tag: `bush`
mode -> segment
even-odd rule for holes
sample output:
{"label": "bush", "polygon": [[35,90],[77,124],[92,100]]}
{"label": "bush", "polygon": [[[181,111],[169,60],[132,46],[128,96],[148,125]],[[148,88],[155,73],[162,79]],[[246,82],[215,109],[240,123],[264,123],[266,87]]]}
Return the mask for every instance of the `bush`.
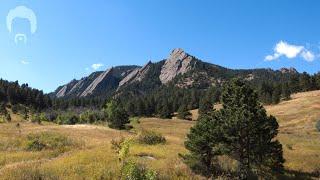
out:
{"label": "bush", "polygon": [[54,150],[65,150],[65,148],[73,145],[73,143],[70,139],[63,135],[57,133],[47,132],[40,132],[42,133],[34,134],[30,134],[27,136],[27,140],[25,149],[31,151]]}
{"label": "bush", "polygon": [[12,118],[11,120],[11,116],[8,112],[8,115],[7,113],[5,117],[6,117],[7,122],[11,122]]}
{"label": "bush", "polygon": [[39,114],[33,114],[31,118],[31,122],[34,123],[41,124],[41,118]]}
{"label": "bush", "polygon": [[320,120],[318,120],[316,124],[316,128],[320,133]]}
{"label": "bush", "polygon": [[165,137],[164,137],[159,133],[157,133],[153,131],[143,131],[139,134],[138,138],[138,142],[142,144],[154,145],[156,144],[165,143],[166,141]]}
{"label": "bush", "polygon": [[97,111],[90,110],[86,111],[80,114],[80,123],[88,123],[90,124],[99,122],[107,120],[106,119],[105,114],[101,111]]}
{"label": "bush", "polygon": [[19,110],[19,108],[17,104],[15,105],[13,105],[12,108],[12,112],[15,114],[17,114]]}
{"label": "bush", "polygon": [[80,122],[80,120],[78,116],[79,115],[77,115],[73,113],[65,113],[58,115],[58,116],[56,120],[56,123],[61,124],[59,125],[65,124],[70,125],[74,125]]}
{"label": "bush", "polygon": [[181,106],[178,110],[178,114],[177,117],[180,119],[192,120],[192,116],[191,118],[192,115],[189,111],[185,105]]}
{"label": "bush", "polygon": [[157,179],[157,174],[154,170],[150,170],[148,169],[144,166],[140,164],[138,164],[132,161],[129,161],[125,163],[121,170],[121,179],[134,180],[153,180]]}
{"label": "bush", "polygon": [[140,124],[140,119],[137,117],[132,117],[129,119],[131,124],[133,124],[131,125]]}
{"label": "bush", "polygon": [[111,148],[117,153],[119,153],[120,149],[121,151],[122,145],[122,144],[125,140],[126,139],[122,137],[117,139],[112,139],[111,142]]}
{"label": "bush", "polygon": [[129,119],[128,115],[124,109],[123,109],[121,104],[118,102],[114,100],[113,100],[108,103],[107,104],[105,109],[104,109],[107,115],[108,121],[108,125],[110,128],[117,129],[123,129],[125,128],[125,124],[129,123]]}

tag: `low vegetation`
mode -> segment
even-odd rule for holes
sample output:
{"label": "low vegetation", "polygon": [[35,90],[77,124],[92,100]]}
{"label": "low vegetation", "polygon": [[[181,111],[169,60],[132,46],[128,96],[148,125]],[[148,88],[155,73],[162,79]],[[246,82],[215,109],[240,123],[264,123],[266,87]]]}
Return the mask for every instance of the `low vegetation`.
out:
{"label": "low vegetation", "polygon": [[316,128],[320,133],[320,120],[318,120],[316,124]]}
{"label": "low vegetation", "polygon": [[42,133],[30,134],[27,137],[26,146],[26,150],[31,151],[53,150],[58,150],[63,152],[64,151],[68,148],[72,147],[76,144],[74,142],[65,136],[57,133],[47,132],[40,132]]}
{"label": "low vegetation", "polygon": [[139,143],[144,144],[151,145],[160,144],[164,144],[166,141],[165,137],[164,137],[159,133],[152,131],[143,130],[138,136],[138,138],[137,138]]}
{"label": "low vegetation", "polygon": [[125,163],[121,170],[121,179],[144,180],[156,180],[157,178],[157,174],[155,171],[151,170],[150,170],[145,166],[141,164],[137,163],[133,161],[129,161]]}
{"label": "low vegetation", "polygon": [[[213,119],[225,118],[226,122],[230,122],[232,116],[227,115],[219,116],[220,108],[213,113],[204,111],[200,116],[199,122],[174,119],[140,118],[130,118],[130,124],[135,128],[129,131],[111,129],[105,125],[107,120],[96,120],[93,125],[80,119],[95,119],[96,116],[86,111],[76,113],[80,121],[73,125],[66,123],[58,125],[51,120],[47,113],[42,116],[41,124],[24,121],[23,112],[15,114],[7,107],[7,111],[11,118],[11,122],[0,123],[0,179],[80,179],[87,177],[94,179],[109,179],[113,177],[121,178],[160,179],[204,179],[202,171],[205,166],[199,162],[199,157],[197,153],[193,154],[189,147],[185,148],[186,137],[191,141],[189,134],[196,134],[197,130],[189,130],[198,128],[198,123],[203,123],[203,128],[208,128],[208,132],[212,132],[210,124],[214,123]],[[281,102],[277,105],[265,106],[268,116],[262,116],[258,119],[270,118],[269,114],[275,116],[279,124],[279,128],[272,127],[278,134],[273,140],[277,140],[282,144],[283,158],[287,160],[282,164],[284,168],[278,179],[315,179],[319,178],[320,158],[320,134],[315,128],[320,116],[319,105],[320,90],[306,93],[294,94],[290,100]],[[199,131],[199,135],[194,137],[209,138],[207,142],[211,142],[222,151],[212,151],[220,155],[213,156],[211,168],[219,173],[211,175],[221,179],[228,179],[239,176],[241,162],[236,152],[223,143],[217,144],[218,140],[208,137],[206,131]],[[158,142],[152,143],[139,142],[139,136],[143,134],[143,130],[148,130],[151,134],[146,142]],[[250,170],[247,176],[256,176],[259,172],[256,164],[250,162]],[[230,141],[230,145],[239,144],[238,140],[232,137],[233,141]],[[238,126],[233,126],[235,131],[239,132]],[[230,137],[230,133],[226,133],[223,138]],[[227,126],[220,128],[227,129],[231,126]],[[276,160],[278,156],[270,156]],[[258,111],[263,115],[263,109]],[[262,128],[258,126],[251,130]],[[165,138],[164,143],[160,141]],[[252,141],[254,136],[250,137]]]}

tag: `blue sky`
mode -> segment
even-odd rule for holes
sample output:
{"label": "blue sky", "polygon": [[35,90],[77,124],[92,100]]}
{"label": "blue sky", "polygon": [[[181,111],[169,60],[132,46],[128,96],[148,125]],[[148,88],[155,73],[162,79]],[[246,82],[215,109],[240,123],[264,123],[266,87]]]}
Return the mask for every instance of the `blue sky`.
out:
{"label": "blue sky", "polygon": [[[296,67],[300,72],[305,71],[312,73],[320,71],[320,27],[319,23],[320,15],[320,1],[316,0],[303,1],[293,0],[222,0],[218,1],[210,0],[157,0],[93,0],[89,1],[67,0],[44,1],[28,0],[0,0],[0,77],[11,81],[18,80],[22,83],[26,82],[33,87],[42,89],[46,92],[52,91],[58,86],[68,82],[74,78],[78,79],[94,71],[93,66],[99,70],[103,70],[111,66],[135,64],[142,65],[149,60],[156,61],[166,58],[172,49],[178,47],[185,49],[189,53],[205,61],[231,68],[249,68],[268,67],[276,69],[283,67]],[[17,17],[12,24],[12,33],[8,31],[6,19],[9,11],[18,6],[23,6],[33,10],[37,19],[37,30],[33,35],[30,31],[30,24],[28,20]],[[14,43],[15,35],[22,32],[27,36],[27,43],[20,42]],[[104,64],[100,68],[99,64]]]}

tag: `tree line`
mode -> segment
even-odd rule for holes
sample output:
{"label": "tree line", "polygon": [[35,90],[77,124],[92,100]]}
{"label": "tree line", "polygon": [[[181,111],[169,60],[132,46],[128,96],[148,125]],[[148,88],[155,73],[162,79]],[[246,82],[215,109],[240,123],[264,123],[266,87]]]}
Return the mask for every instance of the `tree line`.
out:
{"label": "tree line", "polygon": [[41,91],[30,87],[26,84],[19,85],[18,81],[12,82],[7,81],[2,79],[0,79],[0,103],[15,105],[16,104],[22,104],[34,109],[38,111],[40,111],[44,109],[49,108],[52,106],[52,102],[50,97]]}

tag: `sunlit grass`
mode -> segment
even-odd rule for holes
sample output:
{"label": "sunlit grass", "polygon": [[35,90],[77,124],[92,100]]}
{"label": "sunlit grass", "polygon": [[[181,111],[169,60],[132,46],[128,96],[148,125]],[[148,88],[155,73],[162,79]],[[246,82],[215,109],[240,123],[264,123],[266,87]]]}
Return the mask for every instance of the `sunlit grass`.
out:
{"label": "sunlit grass", "polygon": [[[87,125],[61,126],[49,123],[44,123],[41,125],[29,123],[21,120],[18,116],[14,116],[13,122],[0,124],[0,174],[3,179],[27,179],[31,176],[49,179],[83,179],[84,176],[88,179],[118,179],[120,176],[120,168],[118,156],[111,148],[111,140],[116,138],[125,137],[136,137],[141,130],[148,130],[157,132],[164,136],[166,140],[164,144],[150,145],[141,144],[135,141],[130,148],[129,157],[148,166],[149,168],[157,171],[160,178],[165,179],[202,179],[198,176],[195,176],[179,157],[179,153],[186,153],[187,151],[184,147],[184,143],[186,135],[194,124],[194,121],[172,120],[165,120],[154,118],[142,118],[133,120],[134,129],[130,131],[117,131],[104,126]],[[274,106],[267,106],[268,113],[276,116],[279,121],[280,126],[279,139],[283,145],[285,160],[286,158],[285,166],[287,170],[297,171],[309,173],[314,171],[320,168],[320,133],[316,131],[315,126],[316,121],[320,119],[320,90],[315,92],[301,93],[293,96],[292,100],[284,102]],[[83,142],[79,145],[65,152],[53,151],[28,151],[22,148],[24,139],[29,133],[39,133],[44,131],[62,134],[76,142]],[[228,166],[228,162],[222,160],[226,168],[233,168]],[[16,126],[19,121],[19,127]]]}

